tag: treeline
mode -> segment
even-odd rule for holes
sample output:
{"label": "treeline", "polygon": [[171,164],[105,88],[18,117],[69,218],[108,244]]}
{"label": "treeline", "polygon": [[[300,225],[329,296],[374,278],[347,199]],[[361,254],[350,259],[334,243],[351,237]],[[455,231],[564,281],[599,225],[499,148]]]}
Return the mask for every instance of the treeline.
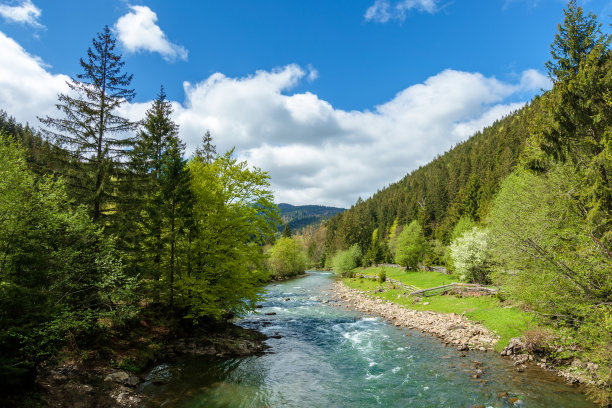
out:
{"label": "treeline", "polygon": [[530,105],[498,122],[366,201],[360,201],[348,211],[329,220],[321,260],[340,270],[373,263],[395,261],[411,269],[420,264],[444,264],[465,280],[499,285],[503,296],[531,310],[546,329],[530,339],[531,348],[562,364],[571,364],[592,380],[591,397],[606,407],[612,402],[612,237],[612,66],[611,37],[603,32],[595,15],[585,13],[575,0],[571,0],[564,11],[565,17],[551,46],[551,59],[546,65],[554,89],[534,99]]}
{"label": "treeline", "polygon": [[170,321],[197,323],[205,321],[226,319],[253,309],[269,276],[262,247],[273,240],[280,220],[266,173],[232,158],[232,151],[219,155],[208,132],[193,157],[186,159],[177,124],[172,121],[172,107],[162,88],[141,122],[133,123],[120,115],[120,107],[136,95],[108,26],[94,38],[86,58],[80,60],[82,72],[69,82],[70,92],[58,95],[57,116],[42,117],[42,134],[16,123],[5,111],[0,114],[0,379],[2,389],[13,391],[33,377],[37,365],[66,348],[77,351],[91,343],[101,344],[143,313],[162,315]]}
{"label": "treeline", "polygon": [[[435,240],[443,246],[450,242],[454,226],[464,216],[477,221],[485,217],[502,180],[513,171],[523,150],[533,116],[539,103],[537,98],[530,105],[495,123],[426,165],[414,171],[401,180],[378,192],[365,201],[360,200],[347,211],[333,217],[326,223],[327,231],[325,245],[325,255],[328,259],[333,253],[357,243],[365,254],[372,243],[371,239],[375,230],[378,241],[388,243],[393,229],[417,221],[428,239]],[[391,261],[384,257],[372,260],[378,262]]]}

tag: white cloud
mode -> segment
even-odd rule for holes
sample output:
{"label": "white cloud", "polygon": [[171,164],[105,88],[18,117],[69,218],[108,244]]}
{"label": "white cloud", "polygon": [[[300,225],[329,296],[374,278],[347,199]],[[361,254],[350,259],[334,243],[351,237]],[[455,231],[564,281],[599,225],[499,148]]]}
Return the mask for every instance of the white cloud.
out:
{"label": "white cloud", "polygon": [[[446,70],[399,92],[389,101],[370,110],[348,111],[338,109],[311,92],[291,92],[300,82],[307,81],[312,69],[307,70],[295,65],[289,65],[270,71],[258,71],[252,75],[234,79],[218,72],[198,83],[184,83],[185,101],[173,103],[175,114],[174,119],[180,126],[180,136],[187,143],[188,155],[194,151],[206,130],[210,129],[220,153],[236,146],[236,156],[269,172],[277,202],[350,206],[360,196],[365,198],[414,169],[503,116],[521,107],[523,103],[514,101],[529,91],[546,85],[545,77],[536,71],[527,70],[513,83],[475,73]],[[66,92],[66,76],[50,74],[39,59],[29,54],[14,41],[0,32],[0,100],[4,105],[0,106],[19,121],[37,125],[36,115],[55,114],[54,106],[57,92]],[[133,120],[141,119],[151,102],[127,104],[122,112]]]}
{"label": "white cloud", "polygon": [[542,89],[548,89],[552,88],[552,82],[549,78],[538,71],[534,69],[528,69],[522,73],[520,85],[521,88],[526,91],[538,91]]}
{"label": "white cloud", "polygon": [[393,4],[388,0],[375,0],[374,4],[367,9],[364,16],[366,20],[370,21],[371,20],[376,22],[385,23],[391,20],[405,21],[407,12],[414,9],[421,12],[434,13],[438,11],[437,0],[404,0],[398,1]]}
{"label": "white cloud", "polygon": [[6,19],[10,21],[33,26],[39,28],[45,27],[38,21],[41,15],[41,10],[33,4],[31,0],[23,0],[18,5],[12,6],[5,4],[0,4],[0,14]]}
{"label": "white cloud", "polygon": [[67,92],[66,82],[70,77],[63,75],[54,75],[48,72],[40,59],[29,54],[17,43],[0,31],[0,107],[22,122],[28,122],[32,125],[38,125],[37,115],[42,116],[49,114],[54,114],[55,110],[54,105],[57,101],[57,93],[62,92]]}
{"label": "white cloud", "polygon": [[188,51],[182,46],[173,43],[169,41],[166,35],[157,24],[158,17],[149,7],[143,6],[130,6],[131,11],[118,19],[114,27],[117,33],[119,40],[128,52],[134,53],[142,51],[155,52],[161,54],[166,61],[187,60],[188,56]]}

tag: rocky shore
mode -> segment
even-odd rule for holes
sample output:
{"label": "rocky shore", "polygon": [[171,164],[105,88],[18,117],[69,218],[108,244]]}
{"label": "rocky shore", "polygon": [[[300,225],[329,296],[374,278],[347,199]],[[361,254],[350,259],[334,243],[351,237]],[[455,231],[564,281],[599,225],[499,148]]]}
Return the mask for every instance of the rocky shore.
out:
{"label": "rocky shore", "polygon": [[[459,351],[470,350],[491,351],[500,338],[482,325],[471,321],[460,315],[452,313],[448,314],[429,311],[419,311],[407,309],[384,299],[370,296],[365,292],[349,288],[340,281],[336,281],[333,287],[332,294],[335,299],[349,307],[363,312],[379,316],[399,327],[405,327],[418,330],[437,337],[446,344],[456,346]],[[500,354],[512,360],[516,372],[521,372],[525,370],[528,364],[534,364],[548,371],[552,371],[564,379],[568,384],[588,384],[593,385],[592,374],[598,366],[583,363],[577,360],[561,365],[557,362],[529,352],[523,338],[513,338]]]}
{"label": "rocky shore", "polygon": [[[65,362],[59,365],[50,365],[39,370],[36,383],[43,406],[58,408],[129,408],[142,407],[147,398],[139,392],[139,388],[143,379],[138,375],[125,370],[112,367],[103,361],[96,361],[87,363]],[[221,357],[256,355],[264,352],[269,347],[263,342],[268,338],[258,331],[247,329],[229,323],[217,326],[212,330],[192,332],[180,337],[164,339],[164,345],[156,355],[152,357],[151,363],[182,355],[212,356]]]}
{"label": "rocky shore", "polygon": [[333,290],[334,298],[357,310],[382,317],[396,326],[414,329],[433,335],[441,339],[444,343],[455,346],[459,351],[472,349],[484,351],[493,349],[499,338],[482,325],[471,321],[460,315],[439,313],[430,311],[422,311],[410,310],[383,299],[370,297],[366,293],[348,288],[339,281],[334,284]]}

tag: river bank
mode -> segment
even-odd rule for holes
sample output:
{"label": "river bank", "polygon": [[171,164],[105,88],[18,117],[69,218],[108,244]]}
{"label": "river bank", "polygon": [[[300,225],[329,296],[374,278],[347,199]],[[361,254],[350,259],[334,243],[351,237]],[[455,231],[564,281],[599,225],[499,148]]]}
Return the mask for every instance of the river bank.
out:
{"label": "river bank", "polygon": [[338,300],[357,310],[377,315],[387,320],[396,326],[416,329],[422,332],[431,334],[441,339],[444,343],[456,346],[459,351],[476,349],[482,351],[493,350],[500,338],[480,324],[471,321],[460,315],[440,313],[429,311],[419,311],[407,309],[389,301],[376,297],[371,297],[364,293],[347,287],[340,281],[336,281],[333,286],[334,297]]}
{"label": "river bank", "polygon": [[[183,356],[206,356],[220,358],[252,356],[264,353],[268,347],[265,343],[268,337],[258,331],[241,327],[231,323],[219,323],[189,330],[183,330],[177,335],[159,327],[148,327],[148,333],[136,340],[154,347],[147,347],[148,351],[125,342],[122,347],[87,351],[99,357],[82,360],[69,358],[59,363],[49,363],[40,368],[36,381],[39,402],[46,407],[86,408],[90,407],[111,408],[126,408],[141,407],[148,398],[140,392],[140,386],[144,379],[142,373],[157,362]],[[103,353],[124,356],[121,362],[102,358]],[[121,340],[108,343],[120,344]]]}
{"label": "river bank", "polygon": [[[396,326],[415,329],[439,338],[444,344],[455,346],[459,351],[472,350],[487,351],[491,350],[499,351],[500,347],[495,347],[500,341],[500,337],[482,325],[455,313],[443,313],[426,310],[412,310],[388,300],[374,295],[385,290],[363,291],[349,287],[342,281],[336,281],[333,286],[334,298],[355,310],[380,316]],[[539,367],[547,371],[554,372],[557,376],[561,377],[569,384],[579,385],[596,386],[592,374],[599,367],[590,363],[585,363],[577,359],[570,362],[548,357],[529,346],[530,339],[521,336],[512,338],[507,342],[502,343],[501,355],[512,360],[516,372],[522,372],[530,365]]]}

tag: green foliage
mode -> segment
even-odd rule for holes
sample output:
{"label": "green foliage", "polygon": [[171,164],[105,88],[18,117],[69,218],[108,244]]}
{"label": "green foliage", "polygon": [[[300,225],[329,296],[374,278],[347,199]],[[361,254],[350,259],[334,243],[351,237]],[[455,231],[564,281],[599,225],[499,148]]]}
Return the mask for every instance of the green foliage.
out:
{"label": "green foliage", "polygon": [[473,219],[467,215],[463,215],[459,220],[453,229],[451,237],[451,242],[462,236],[465,233],[472,230],[476,225]]}
{"label": "green foliage", "polygon": [[565,11],[565,19],[551,47],[552,60],[547,64],[551,78],[555,81],[553,90],[542,98],[542,108],[540,114],[535,117],[533,125],[536,145],[549,157],[557,161],[571,163],[581,182],[581,188],[577,190],[576,196],[585,214],[592,234],[608,252],[612,254],[612,119],[610,112],[612,104],[612,57],[610,49],[610,36],[601,33],[601,26],[593,14],[584,15],[582,8],[576,5],[576,1],[570,1]]}
{"label": "green foliage", "polygon": [[585,17],[582,7],[578,6],[576,0],[570,0],[564,10],[564,22],[558,26],[558,31],[550,48],[552,59],[545,64],[548,70],[549,77],[555,81],[565,81],[578,74],[581,66],[592,51],[598,47],[605,46],[609,40],[608,36],[601,34],[601,24],[599,24],[595,15],[589,12]]}
{"label": "green foliage", "polygon": [[203,135],[201,146],[196,149],[195,156],[194,158],[203,162],[203,163],[210,164],[214,161],[217,156],[216,146],[212,143],[213,139],[211,135],[210,131],[207,130],[204,136]]}
{"label": "green foliage", "polygon": [[386,262],[390,261],[391,255],[388,247],[385,242],[381,240],[377,229],[376,228],[372,234],[372,239],[369,247],[363,258],[362,264],[365,265],[377,264]]}
{"label": "green foliage", "polygon": [[304,272],[306,268],[306,258],[301,245],[296,238],[286,237],[281,237],[270,250],[268,262],[269,267],[273,275],[277,277],[283,277],[294,276]]}
{"label": "green foliage", "polygon": [[378,282],[382,283],[386,281],[387,275],[386,277],[386,272],[384,268],[380,268],[378,271],[377,275],[378,279]]}
{"label": "green foliage", "polygon": [[36,178],[26,166],[23,150],[0,136],[0,334],[0,375],[2,386],[9,387],[18,384],[37,364],[69,339],[85,341],[93,333],[102,334],[109,325],[115,327],[133,316],[136,310],[134,304],[137,285],[135,279],[126,277],[113,240],[104,236],[92,222],[84,207],[73,208],[62,181],[48,177]]}
{"label": "green foliage", "polygon": [[428,244],[424,236],[423,231],[416,219],[403,229],[398,238],[395,259],[397,263],[409,269],[416,269],[419,262],[423,261],[424,257],[428,250]]}
{"label": "green foliage", "polygon": [[470,231],[465,232],[453,241],[450,246],[450,255],[453,261],[455,272],[459,274],[460,278],[465,281],[481,283],[485,284],[490,282],[490,276],[491,258],[488,231],[474,226]]}
{"label": "green foliage", "polygon": [[[249,169],[246,162],[238,162],[230,152],[218,157],[210,165],[198,160],[191,160],[188,167],[191,174],[191,190],[193,194],[193,231],[180,241],[184,249],[176,282],[177,294],[176,303],[186,310],[186,317],[196,321],[205,317],[221,318],[230,315],[239,315],[251,310],[260,298],[262,283],[267,280],[261,244],[274,235],[279,221],[277,208],[273,203],[273,197],[269,187],[269,175],[258,169]],[[187,262],[192,267],[183,267]]]}
{"label": "green foliage", "polygon": [[80,64],[83,72],[67,82],[70,93],[60,94],[57,106],[63,117],[58,118],[47,117],[40,119],[46,127],[45,132],[49,138],[71,149],[71,160],[64,176],[81,203],[88,205],[95,221],[100,221],[102,216],[115,214],[117,180],[123,172],[124,159],[132,143],[131,138],[121,137],[123,133],[134,129],[134,124],[117,114],[122,105],[132,100],[135,95],[134,90],[129,88],[133,76],[122,72],[124,63],[115,51],[116,41],[113,37],[110,29],[107,25],[93,40],[93,48],[89,48],[87,61],[81,59]]}
{"label": "green foliage", "polygon": [[340,251],[333,256],[332,262],[332,266],[335,272],[345,275],[352,271],[355,268],[359,266],[359,260],[361,257],[361,250],[357,244],[351,246],[348,250]]}
{"label": "green foliage", "polygon": [[[612,300],[612,290],[611,261],[603,248],[592,238],[586,221],[580,211],[579,204],[574,194],[581,181],[569,166],[557,165],[546,174],[539,176],[519,169],[505,181],[493,208],[490,227],[495,256],[503,264],[497,275],[514,297],[525,301],[544,312],[570,316],[576,316],[578,305],[594,305]],[[547,292],[545,297],[540,295]]]}
{"label": "green foliage", "polygon": [[281,236],[284,237],[289,238],[293,235],[292,234],[291,228],[289,222],[284,223],[284,227]]}
{"label": "green foliage", "polygon": [[554,316],[567,327],[585,351],[587,357],[601,365],[596,377],[606,386],[593,391],[602,403],[610,397],[610,380],[609,369],[612,363],[612,354],[610,350],[610,322],[612,295],[612,261],[605,249],[594,236],[576,193],[580,190],[581,180],[570,164],[554,166],[546,173],[539,176],[519,169],[505,181],[493,208],[490,225],[494,254],[500,265],[495,274],[495,280],[500,283],[512,298],[521,300],[540,313]]}

